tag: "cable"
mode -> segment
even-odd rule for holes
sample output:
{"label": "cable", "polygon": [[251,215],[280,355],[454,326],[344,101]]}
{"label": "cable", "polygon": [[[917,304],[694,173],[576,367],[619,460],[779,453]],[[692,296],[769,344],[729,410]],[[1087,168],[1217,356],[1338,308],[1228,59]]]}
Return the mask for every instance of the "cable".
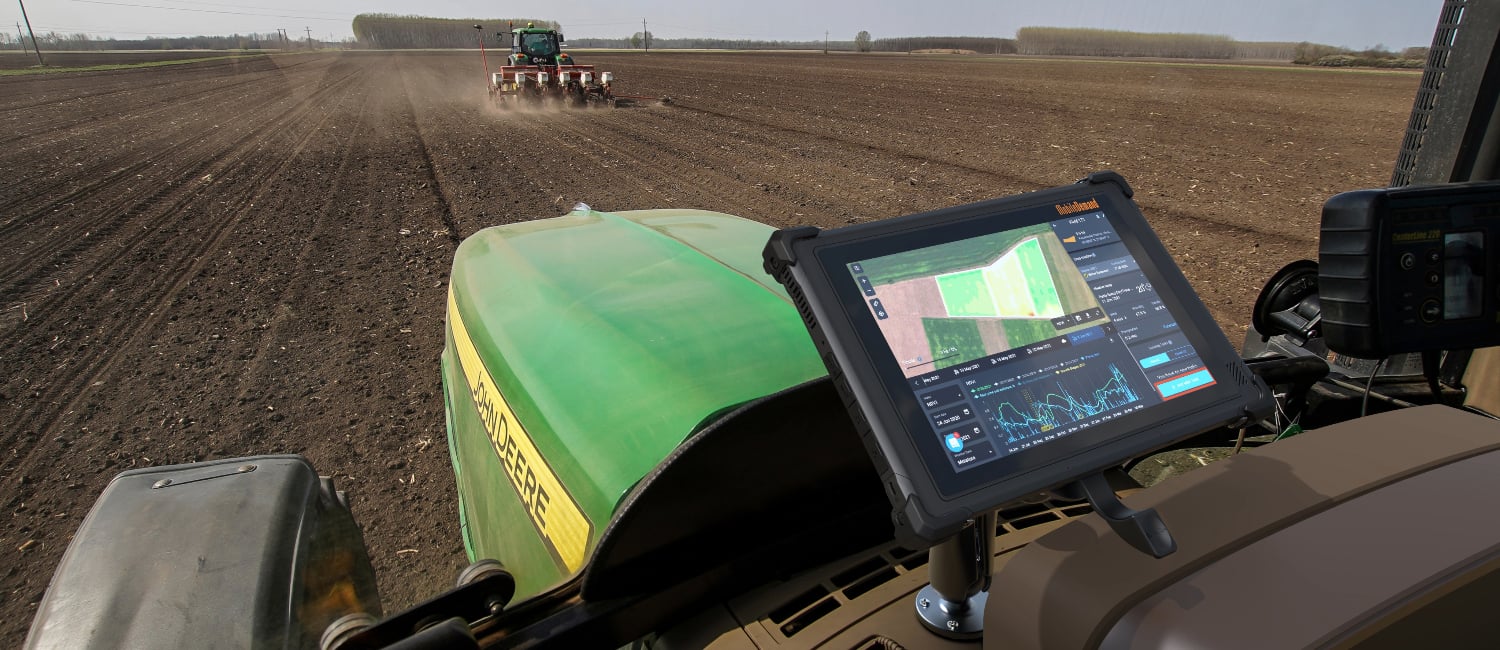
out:
{"label": "cable", "polygon": [[610,22],[588,23],[575,23],[569,22],[564,25],[569,28],[576,27],[587,27],[608,26],[635,25],[639,23],[635,21],[626,21],[622,22]]}
{"label": "cable", "polygon": [[285,18],[337,22],[347,22],[347,18],[335,18],[274,14],[204,9],[199,9],[119,2],[113,2],[101,0],[71,0],[80,3],[156,9],[204,13],[252,16]]}
{"label": "cable", "polygon": [[258,9],[276,11],[297,11],[308,13],[326,14],[332,17],[337,17],[341,19],[349,19],[348,12],[341,12],[301,9],[281,7],[274,7],[247,5],[225,4],[192,0],[158,0],[170,4],[184,4],[236,9]]}
{"label": "cable", "polygon": [[[1372,393],[1371,395],[1376,399],[1387,402],[1401,408],[1411,408],[1417,406],[1416,404],[1380,393]],[[1362,386],[1344,381],[1331,377],[1327,377],[1322,380],[1333,385],[1358,393],[1364,390]]]}
{"label": "cable", "polygon": [[1423,351],[1421,355],[1423,366],[1423,374],[1436,403],[1442,404],[1443,400],[1442,391],[1439,382],[1439,376],[1441,361],[1441,351]]}
{"label": "cable", "polygon": [[37,31],[46,30],[70,34],[83,33],[101,40],[144,40],[142,39],[116,39],[106,36],[98,36],[105,34],[123,34],[153,36],[211,36],[198,32],[140,32],[116,30],[112,28],[94,28],[66,27],[47,25],[36,25]]}
{"label": "cable", "polygon": [[1278,428],[1280,425],[1280,418],[1284,417],[1289,425],[1295,423],[1300,419],[1301,414],[1300,411],[1295,421],[1284,408],[1279,397],[1273,393],[1273,403],[1276,410],[1276,414],[1278,418],[1275,423]]}
{"label": "cable", "polygon": [[1364,395],[1361,406],[1360,417],[1364,417],[1367,412],[1367,408],[1372,385],[1375,378],[1386,363],[1386,359],[1383,358],[1377,362],[1368,379],[1364,391]]}

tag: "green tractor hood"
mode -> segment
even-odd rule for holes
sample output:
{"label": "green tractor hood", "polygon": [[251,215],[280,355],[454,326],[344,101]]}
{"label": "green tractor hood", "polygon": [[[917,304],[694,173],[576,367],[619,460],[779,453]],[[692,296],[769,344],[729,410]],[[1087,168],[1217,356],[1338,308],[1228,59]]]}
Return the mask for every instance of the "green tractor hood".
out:
{"label": "green tractor hood", "polygon": [[584,566],[623,496],[687,437],[733,407],[827,373],[784,289],[762,271],[760,252],[772,228],[721,213],[685,210],[651,210],[619,213],[576,211],[562,217],[484,229],[463,242],[456,253],[451,280],[443,371],[451,452],[457,477],[466,546],[472,559],[497,558],[518,577],[518,597],[527,597],[572,576]]}

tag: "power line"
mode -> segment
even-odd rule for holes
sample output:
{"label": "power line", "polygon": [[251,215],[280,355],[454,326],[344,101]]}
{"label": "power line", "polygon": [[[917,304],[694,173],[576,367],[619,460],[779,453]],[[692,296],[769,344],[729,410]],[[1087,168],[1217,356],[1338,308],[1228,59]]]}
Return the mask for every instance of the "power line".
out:
{"label": "power line", "polygon": [[[69,33],[84,33],[92,37],[108,34],[123,34],[149,36],[197,36],[212,37],[232,35],[233,34],[208,34],[200,32],[174,32],[156,31],[146,32],[128,31],[111,28],[85,27],[69,27],[50,25],[38,25],[37,28],[50,31]],[[275,30],[266,30],[253,33],[270,33]],[[116,40],[135,40],[133,39],[112,39]],[[105,37],[100,40],[112,40]]]}
{"label": "power line", "polygon": [[634,25],[634,21],[625,21],[621,22],[586,23],[565,23],[569,27],[581,27],[604,26]]}
{"label": "power line", "polygon": [[93,4],[157,9],[188,12],[235,15],[287,18],[323,21],[344,22],[348,20],[347,18],[333,18],[246,12],[175,7],[118,2],[113,2],[102,0],[70,0],[74,2]]}
{"label": "power line", "polygon": [[222,7],[234,9],[258,9],[276,11],[302,11],[306,13],[324,14],[331,16],[338,16],[342,19],[347,19],[347,13],[343,12],[337,12],[297,9],[291,9],[284,7],[273,7],[231,4],[226,4],[207,2],[201,2],[194,0],[160,0],[169,4],[182,4],[197,5],[215,7]]}
{"label": "power line", "polygon": [[704,34],[704,36],[694,36],[688,38],[697,38],[718,36],[722,35],[765,38],[773,40],[797,40],[761,33],[751,33],[733,32],[716,30],[661,23],[657,23],[661,27],[667,27],[694,33]]}

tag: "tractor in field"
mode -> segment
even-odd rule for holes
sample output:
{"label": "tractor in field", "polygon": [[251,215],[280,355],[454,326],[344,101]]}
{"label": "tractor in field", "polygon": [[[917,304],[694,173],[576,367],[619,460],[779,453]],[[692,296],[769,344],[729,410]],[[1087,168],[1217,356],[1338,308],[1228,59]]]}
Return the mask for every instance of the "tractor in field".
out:
{"label": "tractor in field", "polygon": [[[610,72],[597,72],[594,65],[580,64],[568,53],[563,51],[565,39],[557,30],[536,27],[533,23],[498,34],[508,45],[509,52],[498,72],[491,72],[484,57],[488,91],[491,103],[501,109],[551,104],[575,107],[621,107],[634,105],[638,102],[670,104],[671,98],[619,94],[614,91],[614,74]],[[485,57],[481,38],[481,55]]]}
{"label": "tractor in field", "polygon": [[[38,610],[26,647],[574,648],[1233,647],[1491,647],[1500,634],[1493,606],[1500,579],[1500,483],[1500,354],[1500,256],[1496,255],[1500,193],[1499,178],[1500,6],[1448,0],[1391,189],[1344,192],[1325,203],[1319,260],[1293,263],[1264,285],[1245,342],[1230,363],[1141,385],[1177,403],[1185,420],[1214,383],[1257,394],[1273,408],[1123,457],[1079,456],[1017,469],[1016,474],[1104,469],[1009,502],[978,509],[941,543],[910,536],[908,477],[884,473],[869,419],[850,406],[883,399],[836,371],[857,357],[820,348],[826,312],[783,278],[795,232],[707,210],[598,211],[581,204],[562,217],[481,229],[455,251],[440,369],[463,544],[472,562],[452,589],[401,612],[382,613],[368,556],[343,494],[298,456],[267,456],[126,471],[109,485],[72,541]],[[1063,335],[1003,352],[1039,356],[1064,346],[1132,341],[1151,350],[1131,360],[1130,373],[1185,364],[1197,347],[1229,345],[1215,327],[1167,340],[1186,298],[1138,299],[1151,292],[1190,288],[1174,266],[1073,299],[1062,282],[1027,290],[1028,327]],[[1124,236],[1089,226],[1101,203],[1086,199],[1032,205],[1050,218],[992,265],[965,272],[968,300],[999,314],[1008,295],[990,280],[1026,273],[1056,251],[1100,251],[1074,257],[1079,276],[1142,273],[1143,251],[1165,250],[1148,228]],[[986,421],[970,440],[955,432],[923,453],[943,461],[1019,426],[1041,434],[1090,416],[1099,428],[1165,407],[1104,409],[1109,400],[1137,401],[1102,372],[1091,390],[1034,391],[1031,419]],[[507,66],[492,88],[510,101],[586,83],[557,48],[558,35],[520,28]],[[874,265],[890,251],[872,249],[874,257],[824,260],[843,270],[842,297],[872,333],[899,317]],[[886,374],[917,392],[910,415],[933,426],[972,417],[922,382],[982,369],[977,364]],[[1164,450],[1205,448],[1229,457],[1161,483],[1144,487],[1128,472]],[[933,384],[954,395],[994,395],[1006,387]],[[1034,449],[1079,449],[1087,434],[1039,442]],[[901,245],[953,243],[934,230],[916,232]],[[1099,303],[1086,309],[1052,309],[1052,299]],[[1097,324],[1104,319],[1150,323],[1133,329]],[[890,275],[915,269],[881,261]],[[983,364],[1011,363],[998,352]]]}
{"label": "tractor in field", "polygon": [[564,36],[556,30],[536,27],[529,22],[525,27],[514,28],[499,35],[508,42],[509,52],[498,72],[487,72],[489,79],[489,95],[493,104],[502,108],[520,105],[553,102],[574,106],[615,105],[617,99],[613,91],[613,73],[596,71],[593,65],[578,64],[569,53],[563,51]]}

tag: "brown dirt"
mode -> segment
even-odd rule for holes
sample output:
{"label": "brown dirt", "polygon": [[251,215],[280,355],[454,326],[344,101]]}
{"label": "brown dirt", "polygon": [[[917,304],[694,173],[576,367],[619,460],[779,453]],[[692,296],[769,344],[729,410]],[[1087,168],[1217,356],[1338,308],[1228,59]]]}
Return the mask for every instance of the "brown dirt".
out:
{"label": "brown dirt", "polygon": [[616,73],[626,91],[674,97],[674,107],[498,114],[483,107],[480,62],[466,53],[350,53],[228,61],[114,73],[0,79],[0,367],[0,502],[7,516],[0,525],[0,645],[18,645],[68,538],[109,478],[125,468],[270,452],[303,453],[350,492],[392,610],[445,588],[463,564],[438,381],[446,277],[456,241],[485,226],[558,215],[578,200],[605,210],[700,206],[777,224],[839,226],[1070,182],[1092,170],[1112,167],[1133,181],[1140,204],[1232,340],[1240,340],[1258,286],[1281,264],[1314,254],[1319,205],[1332,192],[1386,182],[1418,79],[1414,74],[1047,60],[751,54],[579,55]]}
{"label": "brown dirt", "polygon": [[[160,51],[112,51],[94,52],[48,51],[43,47],[43,59],[47,67],[82,67],[102,65],[133,64],[214,57],[237,56],[253,57],[267,56],[263,53],[234,50],[182,50]],[[14,51],[0,52],[0,70],[31,68],[38,65],[35,53]]]}

